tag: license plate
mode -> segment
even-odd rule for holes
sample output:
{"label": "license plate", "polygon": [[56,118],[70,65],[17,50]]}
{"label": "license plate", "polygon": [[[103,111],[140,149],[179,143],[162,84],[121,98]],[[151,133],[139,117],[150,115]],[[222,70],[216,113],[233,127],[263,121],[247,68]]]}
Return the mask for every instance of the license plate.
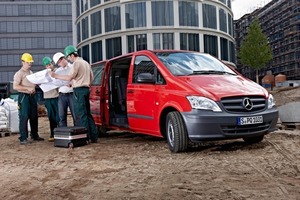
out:
{"label": "license plate", "polygon": [[252,117],[239,117],[238,120],[238,125],[243,125],[256,124],[263,123],[263,117],[261,116],[254,116]]}

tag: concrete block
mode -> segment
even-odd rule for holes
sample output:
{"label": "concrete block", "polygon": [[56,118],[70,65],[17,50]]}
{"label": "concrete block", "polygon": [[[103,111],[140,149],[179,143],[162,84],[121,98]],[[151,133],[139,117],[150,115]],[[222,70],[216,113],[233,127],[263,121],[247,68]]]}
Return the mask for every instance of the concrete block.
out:
{"label": "concrete block", "polygon": [[282,123],[290,122],[295,123],[300,122],[300,102],[290,102],[292,103],[288,103],[279,107],[278,106],[279,113],[279,117]]}

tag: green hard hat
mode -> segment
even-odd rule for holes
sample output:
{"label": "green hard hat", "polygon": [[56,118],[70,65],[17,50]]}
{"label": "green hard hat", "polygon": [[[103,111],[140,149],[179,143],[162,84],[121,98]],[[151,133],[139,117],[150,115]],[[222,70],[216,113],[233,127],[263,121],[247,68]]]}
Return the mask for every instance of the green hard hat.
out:
{"label": "green hard hat", "polygon": [[70,45],[66,47],[65,46],[64,53],[64,54],[66,57],[73,53],[76,53],[77,55],[77,50],[74,46]]}
{"label": "green hard hat", "polygon": [[52,61],[50,57],[44,57],[42,60],[42,64],[45,66],[50,65],[48,64],[52,63]]}

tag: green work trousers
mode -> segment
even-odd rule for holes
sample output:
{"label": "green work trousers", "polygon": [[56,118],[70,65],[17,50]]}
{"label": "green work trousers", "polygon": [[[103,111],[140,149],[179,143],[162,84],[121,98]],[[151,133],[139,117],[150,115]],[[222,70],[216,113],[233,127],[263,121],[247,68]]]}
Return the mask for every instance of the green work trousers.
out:
{"label": "green work trousers", "polygon": [[31,130],[31,134],[30,135],[32,139],[39,137],[38,132],[38,116],[37,103],[35,95],[31,95],[24,93],[19,93],[18,98],[19,119],[19,126],[20,138],[19,136],[20,141],[22,141],[27,140],[28,136],[28,119],[30,126]]}
{"label": "green work trousers", "polygon": [[58,98],[48,98],[50,99],[45,99],[45,106],[47,110],[47,113],[49,121],[50,127],[50,137],[54,138],[54,128],[58,127],[59,120],[58,109]]}
{"label": "green work trousers", "polygon": [[93,141],[97,141],[98,137],[98,136],[94,120],[91,114],[89,96],[90,94],[89,87],[78,87],[74,89],[73,95],[74,99],[74,110],[76,118],[76,125],[86,127],[88,131],[88,139],[92,140]]}

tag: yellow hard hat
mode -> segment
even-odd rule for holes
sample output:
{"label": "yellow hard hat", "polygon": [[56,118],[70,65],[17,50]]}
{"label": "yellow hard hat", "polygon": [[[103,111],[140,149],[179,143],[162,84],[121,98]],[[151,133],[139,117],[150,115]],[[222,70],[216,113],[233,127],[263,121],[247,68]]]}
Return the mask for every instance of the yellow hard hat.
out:
{"label": "yellow hard hat", "polygon": [[24,53],[21,58],[22,61],[29,62],[34,62],[32,55],[28,53]]}

